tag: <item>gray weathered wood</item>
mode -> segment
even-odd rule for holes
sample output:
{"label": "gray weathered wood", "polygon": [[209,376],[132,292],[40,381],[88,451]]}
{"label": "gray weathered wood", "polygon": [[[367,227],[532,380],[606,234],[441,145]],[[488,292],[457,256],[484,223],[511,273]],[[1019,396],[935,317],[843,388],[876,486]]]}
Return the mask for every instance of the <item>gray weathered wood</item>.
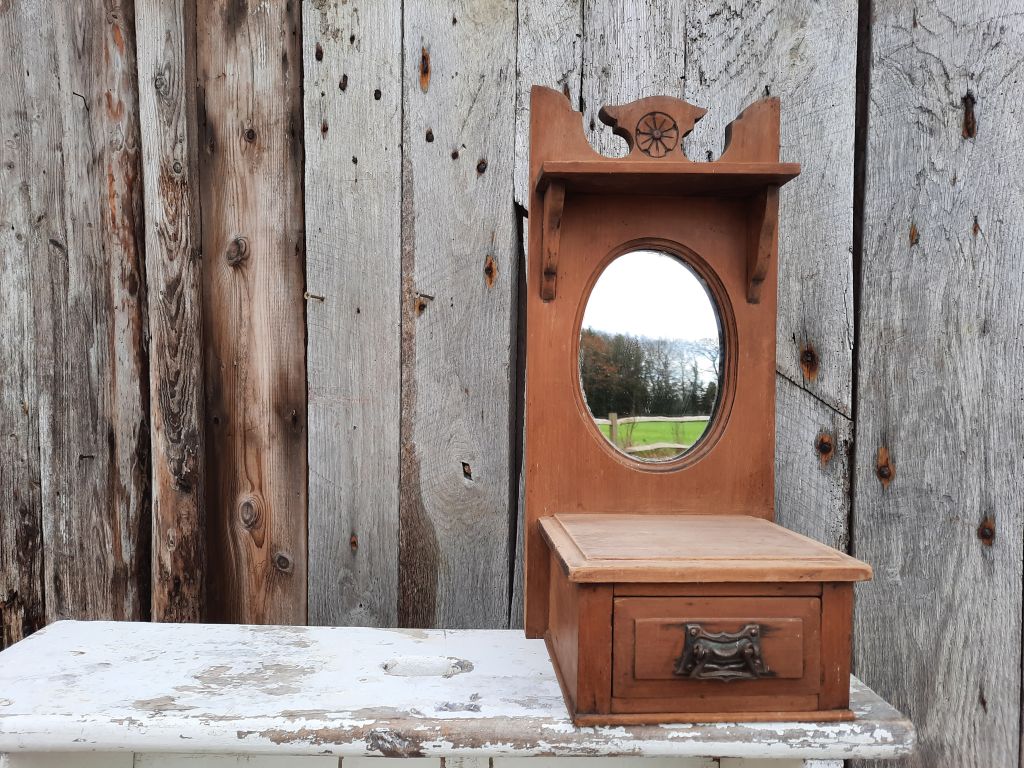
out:
{"label": "gray weathered wood", "polygon": [[853,446],[852,422],[822,402],[808,396],[804,390],[780,375],[777,379],[776,408],[777,433],[775,462],[776,478],[776,520],[779,524],[846,552],[849,546],[848,517],[850,501],[850,457]]}
{"label": "gray weathered wood", "polygon": [[[857,34],[857,2],[846,0],[823,7],[809,0],[782,3],[762,2],[743,4],[735,13],[729,1],[696,2],[687,7],[686,99],[709,109],[685,145],[692,159],[717,158],[723,147],[725,126],[747,105],[767,94],[781,98],[781,160],[802,163],[801,175],[782,189],[780,199],[778,372],[845,416],[851,417],[852,346],[853,342],[852,235],[853,156]],[[808,361],[801,365],[801,355],[806,352]]]}
{"label": "gray weathered wood", "polygon": [[201,229],[197,156],[195,81],[195,0],[136,0],[139,97],[145,206],[146,273],[149,311],[152,472],[151,610],[154,621],[200,621],[204,616],[205,539],[203,422]]}
{"label": "gray weathered wood", "polygon": [[[823,8],[812,2],[743,4],[735,13],[728,2],[692,3],[686,13],[686,99],[709,109],[685,145],[693,160],[717,159],[723,149],[725,127],[744,107],[767,94],[782,98],[781,160],[801,162],[801,176],[782,190],[780,203],[779,298],[777,341],[777,444],[776,513],[778,522],[838,547],[846,548],[849,507],[847,453],[850,437],[853,319],[852,276],[852,191],[857,32],[857,4],[851,0]],[[832,456],[823,462],[817,445],[821,434],[832,437]],[[801,354],[811,350],[817,364],[801,367]]]}
{"label": "gray weathered wood", "polygon": [[38,397],[36,386],[32,289],[33,224],[29,185],[32,162],[32,130],[26,98],[20,8],[11,5],[0,9],[0,101],[0,295],[0,435],[0,648],[15,642],[44,624],[42,526],[40,484]]}
{"label": "gray weathered wood", "polygon": [[[65,4],[29,1],[5,6],[1,12],[7,34],[20,36],[21,93],[9,96],[24,103],[3,139],[20,155],[17,164],[30,212],[14,235],[24,238],[32,319],[21,327],[32,334],[35,397],[26,403],[32,421],[38,416],[38,478],[43,527],[46,620],[69,616],[141,619],[146,613],[144,598],[148,561],[142,535],[149,512],[149,432],[147,416],[141,189],[132,2]],[[36,490],[23,488],[29,505]],[[31,484],[36,469],[27,467],[26,477]]]}
{"label": "gray weathered wood", "polygon": [[416,0],[405,3],[403,276],[402,449],[399,622],[421,626],[500,627],[509,621],[510,515],[514,515],[512,479],[513,309],[518,265],[512,184],[515,137],[516,7],[475,0],[456,2],[441,14],[434,3]]}
{"label": "gray weathered wood", "polygon": [[309,620],[317,624],[394,626],[397,620],[398,584],[400,373],[402,122],[401,60],[402,16],[401,2],[331,2],[308,2],[304,8],[305,128],[305,196],[307,235],[307,334],[309,381]]}
{"label": "gray weathered wood", "polygon": [[583,0],[533,0],[518,3],[517,50],[516,129],[514,185],[516,202],[524,208],[528,208],[530,91],[533,85],[542,85],[563,90],[575,108],[579,109],[583,47]]}
{"label": "gray weathered wood", "polygon": [[651,95],[683,96],[685,69],[685,6],[675,0],[588,0],[585,5],[582,75],[582,95],[585,128],[592,145],[605,155],[625,156],[627,145],[597,118],[602,105],[620,104]]}
{"label": "gray weathered wood", "polygon": [[[1019,205],[1024,182],[1021,154],[1020,65],[1024,58],[1024,24],[1019,13],[1002,14],[989,5],[942,2],[912,7],[894,0],[878,0],[873,7],[859,342],[853,548],[857,556],[876,566],[874,581],[859,590],[855,631],[855,667],[913,718],[921,730],[918,751],[904,766],[1017,766],[1020,755],[1022,532],[1024,522],[1019,483],[1024,473],[1024,429],[1020,416],[1024,393],[1024,276],[1020,256],[1024,227]],[[888,471],[878,471],[879,450],[889,452]]]}
{"label": "gray weathered wood", "polygon": [[204,326],[207,469],[209,601],[213,618],[259,623],[303,623],[306,619],[306,471],[306,395],[303,261],[302,150],[300,8],[297,3],[248,3],[237,0],[220,0],[197,4],[197,65],[200,88],[200,173],[203,222]]}

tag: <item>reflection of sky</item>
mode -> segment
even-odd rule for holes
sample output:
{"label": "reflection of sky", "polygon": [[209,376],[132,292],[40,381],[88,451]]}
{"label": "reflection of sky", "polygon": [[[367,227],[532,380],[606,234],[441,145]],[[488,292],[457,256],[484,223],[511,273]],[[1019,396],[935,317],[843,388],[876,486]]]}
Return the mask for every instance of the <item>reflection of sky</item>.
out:
{"label": "reflection of sky", "polygon": [[673,257],[654,251],[634,251],[615,259],[603,272],[595,285],[584,313],[582,327],[612,333],[620,333],[657,339],[680,340],[718,339],[719,333],[716,315],[706,289],[694,273]]}

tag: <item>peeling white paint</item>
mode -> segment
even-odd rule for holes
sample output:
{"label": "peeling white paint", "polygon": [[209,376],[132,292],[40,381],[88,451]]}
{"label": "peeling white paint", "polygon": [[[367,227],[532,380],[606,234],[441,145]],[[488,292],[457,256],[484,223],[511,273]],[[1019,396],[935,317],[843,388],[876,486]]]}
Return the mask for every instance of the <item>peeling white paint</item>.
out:
{"label": "peeling white paint", "polygon": [[642,756],[817,759],[884,758],[907,754],[915,736],[907,720],[856,680],[852,681],[855,721],[843,723],[728,723],[622,727],[575,728],[569,720],[543,642],[525,639],[520,631],[473,630],[400,632],[374,629],[59,622],[0,653],[0,688],[9,704],[0,708],[0,753],[31,750],[418,757]]}

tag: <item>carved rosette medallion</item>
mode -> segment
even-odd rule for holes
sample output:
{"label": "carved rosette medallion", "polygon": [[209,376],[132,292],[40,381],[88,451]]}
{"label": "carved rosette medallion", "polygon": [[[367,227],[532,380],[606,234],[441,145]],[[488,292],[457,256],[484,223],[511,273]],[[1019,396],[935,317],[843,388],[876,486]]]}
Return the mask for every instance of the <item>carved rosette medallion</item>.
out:
{"label": "carved rosette medallion", "polygon": [[678,127],[674,119],[665,113],[656,111],[648,113],[641,117],[637,124],[635,135],[637,145],[644,154],[654,158],[660,158],[665,156],[675,149],[678,143],[679,135]]}

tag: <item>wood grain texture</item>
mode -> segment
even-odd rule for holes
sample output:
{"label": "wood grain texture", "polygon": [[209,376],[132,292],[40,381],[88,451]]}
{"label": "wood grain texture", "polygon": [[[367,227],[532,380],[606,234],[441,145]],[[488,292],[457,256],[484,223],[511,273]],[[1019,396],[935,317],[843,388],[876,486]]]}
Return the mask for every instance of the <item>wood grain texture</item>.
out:
{"label": "wood grain texture", "polygon": [[198,5],[197,67],[199,80],[201,203],[203,209],[205,390],[207,420],[209,605],[212,618],[253,623],[303,623],[306,619],[306,393],[304,327],[301,74],[300,9],[297,3],[248,4],[242,0],[220,0]]}
{"label": "wood grain texture", "polygon": [[534,0],[518,3],[517,49],[517,68],[514,189],[516,203],[525,208],[529,206],[529,124],[530,90],[533,85],[542,85],[561,90],[575,107],[579,105],[582,80],[584,0]]}
{"label": "wood grain texture", "polygon": [[[801,176],[780,191],[778,372],[845,416],[850,417],[853,326],[852,269],[852,226],[853,156],[857,31],[857,3],[847,0],[830,6],[827,12],[809,0],[792,3],[754,2],[737,7],[726,0],[695,2],[686,7],[685,98],[709,110],[684,145],[692,159],[713,159],[722,153],[725,126],[752,100],[768,95],[781,98],[781,160],[801,163]],[[801,362],[802,353],[812,352],[813,363]],[[788,417],[778,408],[780,425]]]}
{"label": "wood grain texture", "polygon": [[850,501],[850,458],[853,448],[853,421],[808,394],[784,376],[777,376],[775,469],[776,477],[775,505],[776,523],[846,552],[849,546],[848,520]]}
{"label": "wood grain texture", "polygon": [[[993,6],[943,2],[912,8],[896,1],[880,0],[873,5],[860,320],[853,546],[858,555],[876,564],[876,581],[858,590],[854,666],[915,721],[920,733],[918,749],[902,766],[1016,766],[1020,757],[1022,542],[1024,523],[1019,487],[1024,468],[1024,427],[1018,415],[1024,398],[1024,279],[1019,256],[1024,227],[1019,207],[1024,171],[1020,163],[1020,63],[1024,57],[1024,25],[1019,14],[1000,15]],[[880,448],[888,455],[886,478],[879,471]]]}
{"label": "wood grain texture", "polygon": [[516,7],[476,0],[454,3],[442,14],[434,4],[419,0],[404,4],[406,70],[404,80],[402,445],[399,598],[399,623],[418,626],[503,627],[508,622],[511,521],[515,493],[511,426],[514,410],[514,312],[518,263],[512,184],[515,137]]}
{"label": "wood grain texture", "polygon": [[304,15],[307,263],[307,319],[310,415],[309,595],[312,624],[394,626],[397,620],[398,586],[401,252],[401,3],[328,3],[307,4]]}
{"label": "wood grain texture", "polygon": [[591,144],[601,153],[618,157],[627,154],[627,144],[599,121],[598,116],[601,106],[626,103],[646,96],[659,95],[684,97],[685,62],[686,6],[673,0],[589,0],[585,5],[581,98],[584,116],[584,126]]}
{"label": "wood grain texture", "polygon": [[145,233],[150,342],[152,506],[151,618],[161,621],[198,621],[205,617],[205,550],[202,334],[202,274],[196,122],[195,0],[136,0],[139,96],[145,207]]}
{"label": "wood grain texture", "polygon": [[[19,159],[4,170],[20,174],[15,192],[27,206],[12,234],[23,250],[30,311],[17,334],[33,334],[21,343],[31,344],[35,394],[24,403],[30,425],[38,418],[38,444],[29,438],[28,450],[38,450],[38,466],[21,466],[29,485],[19,490],[28,509],[25,524],[31,530],[35,494],[42,516],[47,621],[69,616],[139,619],[147,615],[149,483],[144,281],[142,273],[142,212],[133,12],[131,2],[68,4],[29,2],[3,6],[4,33],[21,39],[4,53],[17,55],[21,78],[13,93],[5,89],[3,97],[19,104],[4,127],[4,153],[16,151]],[[35,532],[25,529],[23,543],[38,545]]]}
{"label": "wood grain texture", "polygon": [[38,400],[36,384],[32,294],[33,254],[38,252],[33,235],[30,170],[33,166],[31,126],[25,89],[20,9],[12,6],[0,10],[0,48],[6,53],[0,57],[0,275],[0,361],[0,461],[0,648],[6,647],[41,627],[44,622],[43,559]]}

